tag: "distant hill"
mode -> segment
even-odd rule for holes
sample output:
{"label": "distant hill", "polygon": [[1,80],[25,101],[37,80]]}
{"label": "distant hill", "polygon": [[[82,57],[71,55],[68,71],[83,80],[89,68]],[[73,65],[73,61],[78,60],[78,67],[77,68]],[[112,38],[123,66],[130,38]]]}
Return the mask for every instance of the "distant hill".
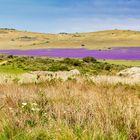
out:
{"label": "distant hill", "polygon": [[0,49],[32,49],[51,48],[80,48],[99,49],[104,49],[112,47],[135,47],[140,46],[140,32],[136,31],[124,30],[112,30],[95,32],[83,33],[67,34],[69,33],[52,34],[48,34],[38,33],[32,32],[20,31],[13,29],[1,28],[0,31]]}

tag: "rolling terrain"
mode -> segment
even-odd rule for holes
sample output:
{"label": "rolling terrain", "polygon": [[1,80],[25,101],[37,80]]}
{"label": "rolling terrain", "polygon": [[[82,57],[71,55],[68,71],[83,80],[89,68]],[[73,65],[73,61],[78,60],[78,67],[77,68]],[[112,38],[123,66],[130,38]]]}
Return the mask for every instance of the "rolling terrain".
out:
{"label": "rolling terrain", "polygon": [[140,32],[136,31],[124,30],[112,30],[95,32],[85,33],[80,33],[70,34],[66,33],[54,34],[47,34],[31,32],[21,31],[16,30],[12,29],[0,29],[0,50],[19,49],[33,49],[52,48],[78,48],[97,49],[107,49],[111,47],[139,47],[140,45]]}
{"label": "rolling terrain", "polygon": [[[136,140],[140,139],[140,68],[132,66],[140,66],[140,60],[135,61],[129,60],[97,60],[93,57],[77,58],[53,58],[29,56],[4,55],[0,54],[0,135],[0,140],[83,140]],[[122,46],[123,47],[140,47],[140,32],[115,30],[113,31],[106,31],[91,33],[69,34],[64,33],[58,34],[46,34],[26,32],[6,29],[2,29],[0,32],[0,50],[18,49],[21,50],[49,48],[79,48],[84,47],[88,49],[108,49],[112,47]]]}

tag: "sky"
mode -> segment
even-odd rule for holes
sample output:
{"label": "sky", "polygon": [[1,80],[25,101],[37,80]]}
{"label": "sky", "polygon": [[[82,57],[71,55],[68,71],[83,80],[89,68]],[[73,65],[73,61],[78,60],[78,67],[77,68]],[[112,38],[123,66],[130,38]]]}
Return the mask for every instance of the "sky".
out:
{"label": "sky", "polygon": [[32,31],[37,32],[50,33],[69,32],[67,33],[76,32],[89,32],[101,30],[121,29],[134,30],[140,30],[140,0],[0,0],[0,28],[13,28],[21,30]]}

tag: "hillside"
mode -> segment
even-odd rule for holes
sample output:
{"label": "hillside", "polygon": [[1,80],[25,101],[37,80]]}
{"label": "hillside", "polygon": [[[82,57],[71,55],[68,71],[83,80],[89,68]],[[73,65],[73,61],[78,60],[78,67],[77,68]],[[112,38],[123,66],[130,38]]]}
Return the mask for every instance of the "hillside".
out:
{"label": "hillside", "polygon": [[122,46],[123,47],[136,46],[140,46],[140,32],[135,31],[123,30],[113,30],[96,32],[84,33],[66,34],[68,33],[54,34],[49,34],[37,33],[21,31],[11,29],[0,29],[0,49],[30,49],[49,48],[79,48],[84,47],[90,49],[103,49],[105,48]]}

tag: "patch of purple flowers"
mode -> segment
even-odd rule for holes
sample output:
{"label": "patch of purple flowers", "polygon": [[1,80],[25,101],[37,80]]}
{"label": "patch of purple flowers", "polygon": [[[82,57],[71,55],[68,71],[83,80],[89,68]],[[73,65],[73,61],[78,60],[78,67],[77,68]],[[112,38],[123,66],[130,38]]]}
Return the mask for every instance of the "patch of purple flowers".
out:
{"label": "patch of purple flowers", "polygon": [[97,59],[104,59],[121,60],[140,60],[140,47],[131,47],[125,48],[117,47],[119,48],[115,48],[107,50],[90,50],[82,48],[76,49],[45,49],[27,50],[0,50],[0,54],[17,55],[35,56],[40,56],[55,57],[72,58],[83,58],[88,56],[95,57]]}

